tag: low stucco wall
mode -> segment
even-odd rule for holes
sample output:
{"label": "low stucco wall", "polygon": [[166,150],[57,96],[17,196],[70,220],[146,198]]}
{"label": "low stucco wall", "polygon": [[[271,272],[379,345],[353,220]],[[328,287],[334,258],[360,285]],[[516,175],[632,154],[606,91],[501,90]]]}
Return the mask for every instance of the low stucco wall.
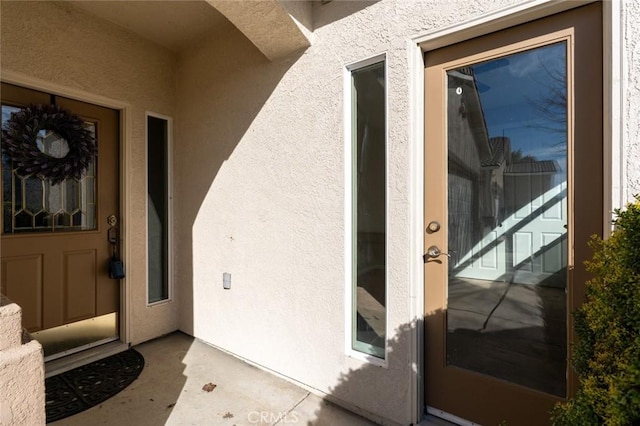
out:
{"label": "low stucco wall", "polygon": [[21,308],[0,294],[0,426],[36,426],[45,424],[45,398],[43,353],[41,345],[35,340],[31,340],[22,330],[21,323]]}

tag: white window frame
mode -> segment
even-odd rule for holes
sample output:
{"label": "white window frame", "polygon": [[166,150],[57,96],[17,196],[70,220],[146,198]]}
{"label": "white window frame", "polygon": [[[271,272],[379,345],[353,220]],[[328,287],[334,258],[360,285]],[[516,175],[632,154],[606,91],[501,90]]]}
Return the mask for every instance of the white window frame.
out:
{"label": "white window frame", "polygon": [[[388,367],[389,346],[387,341],[389,334],[389,256],[388,252],[389,208],[389,103],[389,80],[388,76],[389,66],[388,56],[385,52],[345,65],[343,72],[344,102],[344,175],[345,187],[344,192],[345,215],[344,219],[345,227],[345,255],[345,353],[348,357],[385,368]],[[353,186],[354,182],[353,173],[353,112],[352,72],[381,62],[384,64],[385,78],[385,216],[385,337],[384,359],[354,349],[352,344],[353,338],[353,311],[354,307],[353,286],[353,266],[355,243],[353,239],[354,213]]]}

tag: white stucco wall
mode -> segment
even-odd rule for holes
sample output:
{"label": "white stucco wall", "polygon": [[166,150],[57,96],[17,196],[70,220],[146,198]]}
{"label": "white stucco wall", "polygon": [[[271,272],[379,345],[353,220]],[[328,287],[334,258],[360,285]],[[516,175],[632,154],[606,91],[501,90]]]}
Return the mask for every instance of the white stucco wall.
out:
{"label": "white stucco wall", "polygon": [[173,115],[175,54],[121,28],[77,10],[69,4],[54,2],[2,1],[1,6],[1,74],[4,79],[10,73],[19,75],[39,89],[39,80],[54,87],[59,94],[79,94],[80,99],[91,101],[94,95],[126,106],[128,115],[125,129],[126,163],[126,214],[124,225],[128,230],[128,255],[126,284],[130,293],[129,309],[131,325],[129,341],[137,343],[177,329],[177,303],[158,305],[151,308],[146,306],[146,216],[145,212],[146,194],[146,148],[145,133],[146,123],[145,110],[169,116]]}
{"label": "white stucco wall", "polygon": [[[410,178],[408,38],[501,8],[509,1],[333,2],[323,5],[314,2],[313,45],[301,55],[270,63],[234,29],[225,30],[182,53],[177,64],[176,171],[177,274],[181,304],[181,328],[208,342],[385,419],[408,425],[413,420],[411,382],[409,243],[409,182]],[[388,245],[388,326],[391,350],[387,367],[379,367],[345,355],[344,183],[343,70],[346,65],[386,51],[389,63]],[[231,272],[231,290],[223,290],[222,273]]]}
{"label": "white stucco wall", "polygon": [[[98,95],[129,105],[127,144],[127,198],[130,262],[127,266],[132,330],[129,338],[134,344],[179,328],[210,343],[362,409],[373,416],[406,425],[413,420],[411,374],[410,239],[410,172],[411,168],[408,41],[413,36],[443,29],[523,0],[448,0],[357,2],[336,0],[325,4],[288,5],[313,43],[305,52],[271,63],[238,30],[228,25],[176,55],[115,26],[82,13],[65,4],[46,2],[2,2],[1,69],[51,83],[61,88]],[[389,61],[388,254],[388,326],[391,350],[387,367],[378,367],[345,355],[344,191],[343,66],[385,52]],[[146,110],[175,117],[175,251],[176,303],[145,307],[145,115]],[[626,92],[622,100],[625,182],[628,196],[640,191],[640,69],[635,65],[640,54],[640,4],[624,2],[623,53]],[[232,273],[231,290],[222,290],[222,273]]]}
{"label": "white stucco wall", "polygon": [[0,390],[0,426],[33,426],[45,424],[45,394],[43,352],[42,347],[36,340],[29,340],[25,333],[24,340],[21,324],[21,308],[0,294]]}
{"label": "white stucco wall", "polygon": [[640,193],[640,142],[640,66],[637,66],[640,62],[640,3],[635,1],[627,0],[622,2],[623,22],[622,58],[623,66],[623,86],[626,93],[623,99],[622,126],[623,145],[624,155],[622,164],[627,186],[625,189],[627,201],[633,200],[633,196]]}
{"label": "white stucco wall", "polygon": [[2,394],[0,398],[0,426],[31,426],[45,424],[45,395],[43,354],[42,347],[35,339],[25,344],[0,351],[0,385],[2,385]]}

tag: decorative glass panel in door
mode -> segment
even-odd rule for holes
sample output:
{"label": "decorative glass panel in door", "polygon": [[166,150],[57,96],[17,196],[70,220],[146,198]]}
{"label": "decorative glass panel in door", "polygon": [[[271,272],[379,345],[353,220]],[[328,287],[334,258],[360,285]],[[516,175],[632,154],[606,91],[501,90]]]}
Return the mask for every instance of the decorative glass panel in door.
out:
{"label": "decorative glass panel in door", "polygon": [[[11,234],[29,232],[63,232],[95,229],[95,176],[95,161],[91,161],[82,178],[78,180],[71,178],[54,185],[49,179],[43,179],[30,175],[21,175],[13,166],[7,156],[3,154],[3,234]],[[56,133],[49,130],[41,130],[38,135],[37,148],[43,153],[56,158],[63,158],[69,150],[67,142]],[[2,126],[4,127],[13,114],[21,109],[17,107],[2,104]],[[95,135],[95,123],[87,122],[85,127]]]}
{"label": "decorative glass panel in door", "polygon": [[447,326],[447,363],[559,396],[566,395],[566,342],[567,192],[567,129],[566,42],[561,42],[447,71],[448,186],[448,236],[449,264]]}

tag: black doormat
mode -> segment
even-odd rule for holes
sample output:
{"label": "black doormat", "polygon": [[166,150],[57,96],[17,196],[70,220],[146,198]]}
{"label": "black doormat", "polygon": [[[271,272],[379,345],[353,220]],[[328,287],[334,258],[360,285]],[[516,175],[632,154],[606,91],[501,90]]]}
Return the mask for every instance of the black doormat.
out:
{"label": "black doormat", "polygon": [[112,397],[132,383],[140,374],[144,366],[144,358],[140,353],[133,349],[128,350],[74,369],[49,378],[45,380],[46,394],[46,419],[47,423],[53,422],[83,411]]}

